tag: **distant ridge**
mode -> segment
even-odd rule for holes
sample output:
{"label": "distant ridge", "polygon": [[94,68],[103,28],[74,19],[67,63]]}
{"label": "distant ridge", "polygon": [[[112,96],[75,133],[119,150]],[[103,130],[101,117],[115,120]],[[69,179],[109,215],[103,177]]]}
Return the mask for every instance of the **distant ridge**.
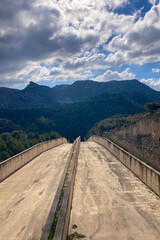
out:
{"label": "distant ridge", "polygon": [[142,83],[135,79],[131,80],[116,81],[102,82],[97,82],[90,80],[81,81],[77,81],[70,85],[62,84],[64,85],[58,85],[52,88],[47,86],[39,85],[31,81],[25,89],[21,90],[6,88],[0,88],[0,108],[5,109],[20,109],[39,108],[54,107],[62,104],[79,102],[90,98],[99,95],[107,93],[108,94],[121,94],[134,97],[134,96],[139,98],[145,102],[148,101],[160,101],[160,92],[154,90]]}

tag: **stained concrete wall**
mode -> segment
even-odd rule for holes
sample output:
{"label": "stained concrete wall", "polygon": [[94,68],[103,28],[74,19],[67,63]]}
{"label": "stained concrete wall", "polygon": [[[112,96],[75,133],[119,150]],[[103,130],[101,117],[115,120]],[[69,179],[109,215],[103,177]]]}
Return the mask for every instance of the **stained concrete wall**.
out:
{"label": "stained concrete wall", "polygon": [[116,157],[129,169],[143,182],[154,192],[160,197],[160,172],[157,171],[143,162],[142,161],[120,147],[116,144],[109,140],[109,139],[96,136],[92,136],[87,140],[89,141],[93,141],[104,146],[106,148]]}
{"label": "stained concrete wall", "polygon": [[109,131],[104,130],[103,135],[99,135],[102,133],[95,134],[97,135],[105,137],[111,140],[134,155],[138,158],[142,160],[158,171],[160,171],[160,130],[159,132],[160,126],[160,112],[159,114],[158,112],[153,114],[137,115],[127,117],[124,124]]}
{"label": "stained concrete wall", "polygon": [[62,144],[67,143],[67,140],[64,138],[60,138],[58,139],[52,140],[43,142],[36,145],[14,156],[0,163],[0,182],[2,181],[20,168],[33,159],[41,153],[45,151],[55,147]]}

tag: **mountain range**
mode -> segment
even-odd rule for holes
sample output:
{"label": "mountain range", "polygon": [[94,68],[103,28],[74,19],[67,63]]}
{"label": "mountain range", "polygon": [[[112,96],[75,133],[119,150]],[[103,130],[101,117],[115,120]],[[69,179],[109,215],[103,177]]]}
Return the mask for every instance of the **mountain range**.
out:
{"label": "mountain range", "polygon": [[[160,93],[152,89],[136,80],[127,80],[125,81],[97,82],[93,81],[77,81],[71,85],[59,85],[52,88],[46,86],[42,86],[32,82],[24,89],[20,90],[7,88],[0,88],[0,161],[20,152],[25,149],[39,142],[61,136],[65,137],[72,142],[80,135],[83,141],[87,136],[87,132],[98,122],[106,118],[114,116],[120,120],[123,114],[123,117],[137,113],[141,116],[145,110],[144,105],[145,103],[155,101],[160,102]],[[103,133],[104,127],[102,125],[99,130]],[[108,121],[110,126],[112,122]]]}
{"label": "mountain range", "polygon": [[54,107],[65,104],[69,104],[78,102],[83,101],[92,97],[103,94],[121,94],[126,96],[133,101],[136,97],[138,99],[135,101],[144,104],[147,102],[157,101],[160,102],[160,92],[154,90],[144,84],[139,82],[139,81],[134,79],[134,80],[113,81],[107,82],[96,82],[91,80],[81,81],[77,81],[70,85],[58,85],[52,88],[47,86],[39,85],[31,81],[28,86],[22,90],[6,88],[2,87],[0,89],[0,109],[32,109],[43,108]]}

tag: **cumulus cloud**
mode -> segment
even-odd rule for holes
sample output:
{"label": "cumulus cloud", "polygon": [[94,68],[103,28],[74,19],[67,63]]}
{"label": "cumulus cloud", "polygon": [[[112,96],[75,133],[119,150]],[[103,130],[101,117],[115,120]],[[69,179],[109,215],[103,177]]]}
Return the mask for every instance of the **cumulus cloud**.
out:
{"label": "cumulus cloud", "polygon": [[[9,76],[21,79],[21,72],[26,73],[26,69],[31,68],[31,63],[36,65],[39,64],[39,70],[44,67],[40,67],[40,63],[46,63],[55,64],[55,58],[59,58],[65,69],[83,69],[87,71],[93,67],[98,67],[102,68],[105,63],[104,60],[104,54],[98,52],[99,46],[103,44],[115,33],[121,28],[121,32],[124,32],[132,26],[134,22],[135,16],[128,16],[126,15],[120,16],[111,11],[107,11],[106,6],[108,6],[111,10],[121,6],[127,2],[127,0],[119,0],[105,1],[91,0],[73,1],[67,0],[55,1],[45,0],[21,1],[1,0],[1,5],[0,14],[1,18],[0,27],[0,69],[1,77],[8,79]],[[84,53],[91,50],[92,53],[89,57]],[[40,80],[42,74],[36,74],[38,75]],[[33,74],[36,82],[37,77]]]}
{"label": "cumulus cloud", "polygon": [[135,78],[137,76],[131,72],[130,73],[130,68],[128,68],[126,69],[125,70],[121,72],[115,71],[107,70],[104,74],[100,75],[94,79],[96,81],[105,82],[113,80],[130,80]]}
{"label": "cumulus cloud", "polygon": [[12,84],[12,87],[17,87],[20,85],[25,85],[25,84],[30,82],[31,81],[38,82],[40,79],[44,81],[50,81],[53,83],[60,81],[61,82],[77,80],[84,80],[91,79],[93,76],[92,71],[88,70],[84,70],[83,73],[81,70],[77,71],[72,71],[59,67],[55,67],[49,68],[46,66],[42,66],[36,63],[32,62],[22,69],[17,72],[13,73],[12,77],[10,74],[5,74],[1,75],[1,86],[6,86],[10,87]]}
{"label": "cumulus cloud", "polygon": [[156,73],[160,73],[160,69],[158,69],[152,68],[152,72]]}
{"label": "cumulus cloud", "polygon": [[105,59],[105,55],[102,53],[87,53],[89,54],[85,54],[85,56],[81,57],[77,57],[71,58],[68,60],[64,62],[63,67],[66,69],[72,70],[79,69],[84,69],[91,68],[91,67],[95,69],[103,67],[102,67],[104,59]]}
{"label": "cumulus cloud", "polygon": [[[13,87],[13,82],[26,83],[31,80],[36,81],[42,80],[63,81],[94,78],[93,71],[134,63],[139,65],[150,62],[156,62],[160,60],[160,4],[155,5],[145,14],[144,18],[139,16],[140,11],[136,11],[131,15],[115,13],[117,8],[123,7],[129,3],[129,0],[110,0],[106,1],[92,0],[58,0],[20,0],[1,0],[0,17],[0,82],[2,86],[6,79],[6,84]],[[129,72],[129,70],[125,70],[123,74],[126,72],[126,79],[134,78],[134,74]],[[117,76],[115,71],[114,73],[116,78],[124,79],[123,75],[117,71]],[[154,4],[155,0],[149,0]],[[109,71],[108,75],[113,76]]]}
{"label": "cumulus cloud", "polygon": [[146,63],[152,62],[156,62],[160,61],[160,5],[154,5],[149,12],[147,12],[143,19],[141,18],[137,21],[131,29],[124,34],[120,34],[114,38],[112,40],[109,44],[105,46],[105,49],[112,53],[105,59],[109,65],[113,65],[120,66],[127,63],[134,64],[142,65]]}
{"label": "cumulus cloud", "polygon": [[150,4],[151,3],[153,5],[155,5],[157,2],[157,0],[148,0]]}
{"label": "cumulus cloud", "polygon": [[49,80],[53,82],[57,82],[58,81],[63,82],[67,81],[80,80],[87,80],[92,78],[93,76],[92,71],[88,70],[80,71],[82,70],[78,71],[74,71],[66,70],[62,68],[60,69],[55,70],[57,69],[55,69],[51,71],[49,75],[44,77],[43,80],[47,80],[47,81]]}
{"label": "cumulus cloud", "polygon": [[44,77],[48,75],[49,75],[50,71],[49,69],[43,66],[43,67],[36,63],[32,62],[31,62],[25,67],[24,67],[18,71],[14,72],[12,72],[12,76],[10,73],[5,73],[1,74],[1,86],[9,86],[10,88],[11,84],[13,87],[17,87],[19,85],[23,85],[26,83],[30,83],[28,82],[33,81],[37,82]]}
{"label": "cumulus cloud", "polygon": [[113,9],[117,9],[116,8],[121,6],[127,3],[129,1],[127,0],[108,0],[106,4],[109,8]]}
{"label": "cumulus cloud", "polygon": [[160,91],[160,78],[154,79],[155,78],[144,79],[144,78],[140,80],[141,82],[156,90]]}

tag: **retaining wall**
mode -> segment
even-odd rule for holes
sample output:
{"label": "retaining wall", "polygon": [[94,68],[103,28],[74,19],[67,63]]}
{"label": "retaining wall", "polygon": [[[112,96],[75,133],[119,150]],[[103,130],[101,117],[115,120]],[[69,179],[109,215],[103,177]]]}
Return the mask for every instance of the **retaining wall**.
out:
{"label": "retaining wall", "polygon": [[33,159],[41,153],[57,146],[68,142],[67,141],[65,138],[58,138],[60,139],[51,140],[40,143],[10,158],[0,163],[0,182],[2,181],[9,176],[19,169],[27,163]]}
{"label": "retaining wall", "polygon": [[104,146],[106,148],[116,157],[129,169],[144,183],[154,192],[160,197],[160,172],[159,172],[155,170],[151,167],[143,162],[139,159],[134,156],[125,150],[114,143],[110,140],[109,139],[96,136],[92,136],[87,140],[89,141],[93,141]]}

